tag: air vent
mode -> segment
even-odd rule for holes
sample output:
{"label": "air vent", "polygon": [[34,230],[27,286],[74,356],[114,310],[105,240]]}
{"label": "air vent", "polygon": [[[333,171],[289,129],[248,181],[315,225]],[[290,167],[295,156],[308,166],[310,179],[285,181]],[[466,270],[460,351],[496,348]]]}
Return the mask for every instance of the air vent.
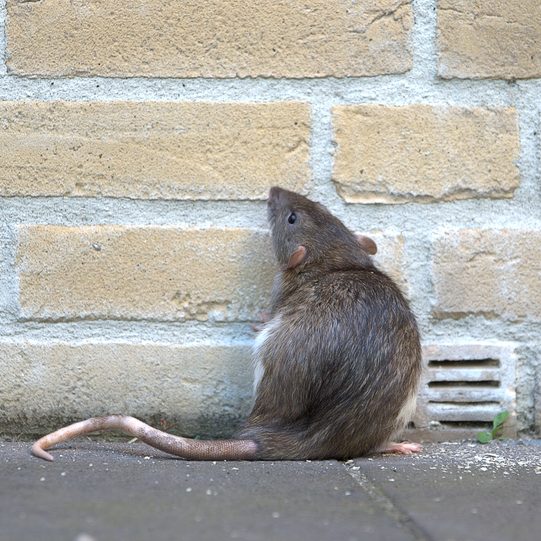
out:
{"label": "air vent", "polygon": [[505,425],[504,436],[509,437],[516,437],[515,374],[516,358],[511,344],[497,344],[476,343],[456,345],[428,345],[423,348],[424,369],[415,416],[407,431],[407,438],[428,441],[445,441],[469,438],[474,438],[479,431],[491,428],[493,419],[496,414],[504,410],[509,411],[510,416]]}

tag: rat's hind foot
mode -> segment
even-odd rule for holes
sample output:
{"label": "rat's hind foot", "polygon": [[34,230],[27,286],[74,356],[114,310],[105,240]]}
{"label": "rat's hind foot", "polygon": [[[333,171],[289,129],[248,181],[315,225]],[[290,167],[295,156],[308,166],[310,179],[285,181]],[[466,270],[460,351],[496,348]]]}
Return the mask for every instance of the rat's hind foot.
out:
{"label": "rat's hind foot", "polygon": [[385,453],[391,453],[409,455],[420,452],[422,451],[422,447],[419,443],[405,442],[400,443],[390,442],[390,443],[378,452]]}

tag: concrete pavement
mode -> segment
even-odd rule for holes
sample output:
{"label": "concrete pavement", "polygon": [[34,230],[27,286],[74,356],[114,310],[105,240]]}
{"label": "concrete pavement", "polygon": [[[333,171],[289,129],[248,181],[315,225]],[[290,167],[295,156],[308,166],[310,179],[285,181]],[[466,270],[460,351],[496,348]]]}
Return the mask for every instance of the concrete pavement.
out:
{"label": "concrete pavement", "polygon": [[83,439],[62,446],[54,452],[55,463],[47,463],[29,456],[29,443],[0,441],[0,541],[164,541],[168,540],[205,541],[236,539],[250,541],[355,541],[359,540],[404,541],[416,540],[459,541],[539,541],[541,534],[541,441],[495,442],[488,445],[469,443],[431,444],[418,456],[379,456],[341,463],[334,461],[310,462],[187,462],[168,457],[141,444],[98,442]]}

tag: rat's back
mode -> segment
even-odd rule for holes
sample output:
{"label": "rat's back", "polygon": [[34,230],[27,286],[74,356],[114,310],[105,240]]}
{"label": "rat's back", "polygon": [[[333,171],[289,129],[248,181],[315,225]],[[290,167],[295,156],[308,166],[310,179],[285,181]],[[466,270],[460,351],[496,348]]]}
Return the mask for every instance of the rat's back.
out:
{"label": "rat's back", "polygon": [[264,368],[254,407],[242,437],[256,438],[266,458],[347,458],[366,454],[385,445],[396,432],[402,429],[414,405],[421,366],[420,341],[415,319],[399,289],[389,277],[371,266],[323,273],[307,273],[299,278],[282,306],[277,306],[265,340],[259,346],[258,354]]}

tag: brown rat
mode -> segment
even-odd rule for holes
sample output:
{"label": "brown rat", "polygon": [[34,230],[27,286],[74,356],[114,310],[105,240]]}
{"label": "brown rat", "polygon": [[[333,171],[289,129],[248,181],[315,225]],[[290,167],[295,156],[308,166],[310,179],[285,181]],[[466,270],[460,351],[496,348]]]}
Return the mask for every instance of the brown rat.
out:
{"label": "brown rat", "polygon": [[45,449],[84,433],[108,429],[117,429],[137,437],[149,445],[184,458],[199,460],[244,459],[345,459],[383,450],[408,453],[421,449],[415,444],[391,444],[390,439],[402,430],[413,412],[421,368],[421,352],[419,335],[414,317],[399,289],[391,279],[375,267],[369,254],[376,247],[372,240],[366,245],[323,206],[298,194],[276,187],[271,189],[268,201],[268,212],[274,251],[280,267],[271,294],[271,318],[257,337],[254,349],[255,379],[255,398],[253,408],[237,439],[203,441],[173,436],[153,428],[132,417],[116,415],[89,419],[61,429],[38,440],[31,449],[35,455],[51,461],[52,457]]}

